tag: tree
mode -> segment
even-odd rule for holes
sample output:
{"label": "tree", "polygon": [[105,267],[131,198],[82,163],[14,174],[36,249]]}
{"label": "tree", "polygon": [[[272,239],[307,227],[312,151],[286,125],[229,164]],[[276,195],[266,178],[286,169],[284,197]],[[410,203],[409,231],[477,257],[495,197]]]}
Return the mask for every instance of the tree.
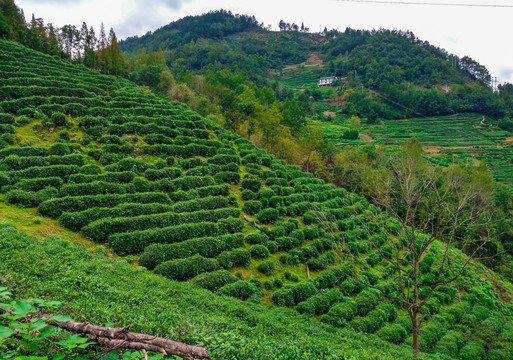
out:
{"label": "tree", "polygon": [[352,115],[348,120],[348,122],[349,126],[353,129],[359,129],[361,126],[361,121],[359,117],[355,115]]}
{"label": "tree", "polygon": [[56,56],[57,55],[61,55],[62,53],[61,49],[60,49],[57,35],[55,29],[51,23],[49,23],[48,25],[47,23],[48,43],[48,54]]}
{"label": "tree", "polygon": [[122,74],[125,68],[125,64],[122,52],[118,43],[116,35],[113,29],[111,27],[109,34],[109,39],[110,43],[107,49],[106,48],[107,54],[106,53],[107,61],[107,73],[111,74],[120,75]]}
{"label": "tree", "polygon": [[[491,234],[482,229],[490,229],[493,180],[484,163],[477,170],[455,165],[444,168],[431,166],[423,157],[423,151],[417,139],[413,138],[403,148],[403,154],[391,157],[386,166],[367,172],[362,185],[365,194],[371,197],[375,203],[390,214],[394,220],[382,213],[375,216],[374,222],[380,224],[386,231],[387,238],[379,240],[371,236],[371,244],[387,264],[396,270],[395,289],[391,291],[363,281],[356,272],[354,278],[370,287],[377,289],[388,299],[399,303],[407,310],[412,326],[414,355],[419,355],[419,338],[424,317],[423,309],[437,288],[452,283],[460,277],[474,256],[486,246]],[[431,256],[435,259],[429,276],[424,276],[422,268],[423,261]],[[453,253],[455,244],[470,253],[470,257],[454,259],[457,253]],[[477,230],[479,234],[479,241],[468,235]],[[366,223],[361,224],[371,232]]]}
{"label": "tree", "polygon": [[283,125],[290,127],[293,134],[297,135],[306,124],[305,113],[304,111],[295,100],[286,99],[280,103],[280,108],[283,115]]}
{"label": "tree", "polygon": [[64,53],[68,55],[70,59],[75,59],[77,55],[77,49],[78,47],[77,40],[79,37],[79,32],[76,27],[77,26],[71,25],[64,25],[60,30],[60,45]]}
{"label": "tree", "polygon": [[86,32],[84,40],[84,55],[83,62],[86,67],[90,68],[94,68],[96,65],[96,57],[95,50],[97,43],[95,32],[91,25],[90,30]]}
{"label": "tree", "polygon": [[290,132],[288,129],[285,131],[285,127],[281,125],[283,118],[279,108],[279,104],[275,102],[268,108],[266,112],[261,118],[261,122],[258,127],[262,130],[263,136],[263,145],[271,150],[271,153],[276,146],[278,138],[284,134],[284,132]]}
{"label": "tree", "polygon": [[0,38],[3,38],[18,42],[22,41],[27,29],[23,12],[18,9],[13,0],[2,0],[0,3]]}

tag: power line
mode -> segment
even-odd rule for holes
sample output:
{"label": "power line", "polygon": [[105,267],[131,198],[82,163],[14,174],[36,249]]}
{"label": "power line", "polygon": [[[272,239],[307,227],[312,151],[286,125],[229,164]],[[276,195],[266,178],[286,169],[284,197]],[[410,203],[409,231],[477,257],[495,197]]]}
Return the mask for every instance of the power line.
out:
{"label": "power line", "polygon": [[478,7],[499,8],[513,8],[513,5],[493,4],[480,4],[458,3],[445,3],[423,2],[399,1],[374,0],[373,0],[336,0],[346,2],[371,3],[384,4],[407,5],[419,5],[438,6],[442,6],[465,7]]}

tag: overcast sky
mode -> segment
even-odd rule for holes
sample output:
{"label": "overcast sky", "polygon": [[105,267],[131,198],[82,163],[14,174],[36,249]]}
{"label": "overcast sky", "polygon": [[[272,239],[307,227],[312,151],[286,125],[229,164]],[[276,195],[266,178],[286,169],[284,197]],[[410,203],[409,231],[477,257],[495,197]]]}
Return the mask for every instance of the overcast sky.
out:
{"label": "overcast sky", "polygon": [[[112,26],[120,39],[130,36],[141,35],[188,15],[198,15],[212,10],[225,9],[236,13],[256,16],[258,21],[277,29],[277,24],[281,20],[299,25],[303,22],[313,32],[318,32],[320,28],[337,29],[343,31],[346,27],[369,30],[382,28],[408,30],[414,32],[416,36],[461,57],[467,55],[487,67],[492,75],[497,77],[500,82],[513,82],[513,48],[510,37],[513,32],[513,1],[507,0],[365,0],[213,0],[15,0],[16,4],[24,10],[26,18],[30,20],[32,13],[55,26],[70,24],[80,27],[83,21],[94,27],[97,34],[102,20],[107,30]],[[467,5],[487,5],[487,7],[471,6]],[[493,5],[504,5],[509,7],[499,7]],[[443,3],[444,5],[426,5]]]}

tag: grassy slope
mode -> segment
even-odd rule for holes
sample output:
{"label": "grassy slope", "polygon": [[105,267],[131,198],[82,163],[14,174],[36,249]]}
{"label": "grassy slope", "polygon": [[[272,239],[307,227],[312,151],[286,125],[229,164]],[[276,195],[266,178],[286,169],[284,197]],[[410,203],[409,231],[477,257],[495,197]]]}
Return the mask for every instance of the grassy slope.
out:
{"label": "grassy slope", "polygon": [[[355,358],[388,356],[375,351],[369,344],[390,349],[396,358],[408,355],[407,345],[401,348],[376,342],[375,337],[356,335],[350,329],[336,329],[304,316],[300,316],[293,310],[281,308],[267,308],[217,296],[187,283],[172,283],[147,271],[133,270],[125,261],[118,262],[94,255],[83,249],[53,238],[39,245],[33,241],[4,227],[2,235],[0,279],[2,283],[15,289],[20,296],[44,296],[70,302],[74,310],[97,322],[110,321],[120,325],[133,324],[140,330],[165,335],[165,329],[172,329],[171,336],[179,335],[191,326],[191,336],[183,340],[210,344],[208,348],[216,354],[215,358],[290,358],[293,353],[295,357],[322,358],[335,356],[341,351],[345,352],[355,351]],[[136,105],[147,105],[142,110],[154,114],[162,109],[200,124],[198,117],[181,106],[162,101],[128,84],[47,58],[13,44],[2,42],[6,54],[1,60],[24,65],[29,70],[45,72],[46,68],[38,68],[36,64],[48,63],[54,73],[66,75],[80,86],[97,84],[106,87],[108,94],[99,91],[95,98],[103,104],[89,111],[133,119],[129,114],[133,106],[129,99],[136,98]],[[442,305],[439,314],[445,316],[445,310],[458,305],[465,294],[473,294],[475,300],[461,302],[470,312],[485,308],[488,317],[498,309],[508,314],[503,302],[510,299],[511,284],[502,282],[492,273],[476,265],[457,284],[459,293],[455,300]],[[46,147],[56,140],[58,131],[46,126],[37,118],[16,129],[15,142],[16,146],[28,144]],[[35,209],[18,209],[4,205],[2,215],[21,229],[46,236],[42,225],[58,227],[57,222],[46,219],[34,219]],[[249,146],[246,142],[208,123],[207,128],[210,140],[220,142],[224,152],[240,155],[241,144]],[[85,156],[87,151],[101,150],[104,146],[97,141],[102,134],[93,137],[93,142],[86,146],[72,142],[83,137],[83,129],[77,127],[77,120],[72,118],[66,130],[72,135],[69,143]],[[142,154],[143,136],[136,137],[131,133],[125,137],[134,154],[153,166],[158,159],[167,157]],[[262,260],[252,259],[248,268],[235,267],[231,272],[246,280],[255,278],[263,282],[270,278],[256,271],[256,267]],[[283,277],[286,269],[300,274],[300,282],[305,282],[304,265],[287,266],[277,261],[281,251],[271,257],[276,260],[278,267],[273,276]],[[356,212],[372,209],[358,196],[347,194],[351,206],[360,204]],[[482,330],[477,323],[468,327],[465,340],[471,341]],[[496,339],[501,331],[508,331],[504,317],[502,326],[487,344],[490,348],[501,342]],[[276,169],[282,169],[288,185],[292,184],[286,173],[295,170],[276,162]],[[56,233],[83,241],[81,236],[64,230],[55,230]],[[238,182],[229,186],[240,202],[241,187]],[[336,245],[336,251],[346,257],[348,249],[342,241]],[[106,174],[106,165],[86,156],[86,164],[98,164]],[[273,289],[264,293],[263,302],[268,304]],[[374,269],[384,281],[383,264]],[[241,166],[240,175],[244,176],[250,170],[248,166]],[[15,70],[8,66],[0,66],[4,74]],[[244,229],[245,235],[255,230],[247,223]],[[9,53],[25,56],[24,61],[16,60]],[[5,109],[17,108],[10,102],[4,104]],[[269,167],[261,166],[259,171],[270,171]],[[127,101],[126,109],[119,107],[123,101]],[[107,134],[110,129],[103,127],[100,132]],[[437,349],[430,345],[426,350],[433,352]],[[135,170],[141,181],[143,172]],[[353,295],[350,301],[362,301]],[[295,283],[285,280],[285,284],[290,286]],[[460,253],[455,251],[453,256],[460,257]],[[365,240],[357,242],[365,247]],[[302,245],[312,244],[311,239]],[[170,116],[170,125],[175,120]],[[320,272],[311,272],[315,277]],[[176,196],[168,191],[163,193]],[[45,75],[51,79],[55,75]],[[279,345],[285,339],[285,345]]]}
{"label": "grassy slope", "polygon": [[0,284],[11,287],[18,296],[56,299],[68,305],[68,311],[80,315],[97,324],[109,322],[118,326],[130,325],[133,330],[179,339],[188,343],[206,343],[214,359],[311,359],[332,358],[342,354],[347,359],[392,359],[409,357],[407,348],[402,350],[376,338],[371,339],[373,346],[369,346],[369,338],[344,330],[338,330],[284,308],[271,309],[226,297],[221,297],[187,283],[171,282],[146,270],[135,269],[123,260],[109,259],[101,249],[93,253],[80,246],[70,244],[67,240],[52,236],[41,241],[17,231],[9,225],[0,222]]}

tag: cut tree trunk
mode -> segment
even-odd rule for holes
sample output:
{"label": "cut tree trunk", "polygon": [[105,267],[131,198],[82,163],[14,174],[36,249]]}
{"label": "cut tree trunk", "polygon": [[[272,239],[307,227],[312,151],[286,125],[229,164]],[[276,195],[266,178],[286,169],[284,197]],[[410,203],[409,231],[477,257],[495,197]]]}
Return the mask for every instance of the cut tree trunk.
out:
{"label": "cut tree trunk", "polygon": [[[202,359],[210,357],[209,352],[205,349],[203,344],[194,345],[190,345],[146,334],[130,332],[129,326],[118,328],[110,328],[102,326],[96,326],[92,325],[87,322],[61,321],[49,320],[54,316],[36,312],[25,315],[26,322],[32,319],[47,319],[48,324],[74,333],[87,334],[91,335],[90,340],[96,342],[101,346],[114,349],[128,349],[149,351],[161,353],[165,356],[171,355],[175,355],[187,360]],[[5,310],[0,307],[0,314],[5,313],[13,313],[9,310]]]}

